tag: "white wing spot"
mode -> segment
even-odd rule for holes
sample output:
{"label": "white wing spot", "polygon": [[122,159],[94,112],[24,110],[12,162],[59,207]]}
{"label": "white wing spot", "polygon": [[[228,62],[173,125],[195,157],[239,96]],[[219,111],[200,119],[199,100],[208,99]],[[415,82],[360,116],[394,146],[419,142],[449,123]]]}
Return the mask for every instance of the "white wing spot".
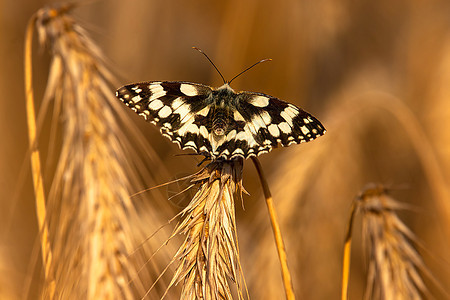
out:
{"label": "white wing spot", "polygon": [[238,148],[236,148],[233,152],[233,154],[242,154],[243,156],[244,153],[242,149]]}
{"label": "white wing spot", "polygon": [[227,135],[226,140],[229,141],[236,137],[236,130],[231,130]]}
{"label": "white wing spot", "polygon": [[224,143],[225,139],[225,136],[218,136],[212,133],[209,136],[208,140],[210,141],[213,152],[216,153],[217,148]]}
{"label": "white wing spot", "polygon": [[162,118],[166,118],[172,113],[172,109],[168,106],[165,106],[158,112],[158,116]]}
{"label": "white wing spot", "polygon": [[224,149],[220,155],[221,156],[225,155],[226,156],[230,154],[229,150],[227,149],[225,149],[225,151]]}
{"label": "white wing spot", "polygon": [[202,125],[201,127],[200,125],[199,131],[200,135],[206,139],[207,139],[209,134],[206,127]]}
{"label": "white wing spot", "polygon": [[269,98],[268,98],[264,96],[259,96],[259,95],[251,98],[249,102],[254,106],[259,107],[266,107],[269,103]]}
{"label": "white wing spot", "polygon": [[245,131],[240,131],[240,132],[236,134],[236,139],[239,140],[247,140],[247,135]]}
{"label": "white wing spot", "polygon": [[241,114],[236,110],[234,112],[234,120],[237,121],[244,121],[245,123],[245,120]]}
{"label": "white wing spot", "polygon": [[142,100],[141,96],[139,95],[135,95],[137,96],[132,97],[131,101],[133,101],[135,103],[140,102],[138,101]]}
{"label": "white wing spot", "polygon": [[297,107],[293,106],[295,105],[290,104],[283,110],[290,116],[292,117],[290,118],[295,118],[298,114],[299,111],[298,111]]}
{"label": "white wing spot", "polygon": [[[175,139],[176,140],[172,139],[173,142],[177,144],[180,148],[182,148],[181,143],[181,142]],[[166,135],[166,136],[170,138],[170,136]]]}
{"label": "white wing spot", "polygon": [[200,115],[206,117],[208,115],[210,108],[211,107],[207,106],[201,110],[198,113],[197,111],[197,115]]}
{"label": "white wing spot", "polygon": [[276,124],[272,124],[268,126],[268,130],[270,134],[274,137],[279,137],[280,133],[280,131],[277,125]]}
{"label": "white wing spot", "polygon": [[174,99],[171,105],[171,106],[174,111],[179,108],[183,103],[184,105],[184,103],[181,97],[177,97],[179,98]]}
{"label": "white wing spot", "polygon": [[251,123],[253,124],[256,133],[258,132],[260,128],[264,128],[265,126],[264,122],[260,116],[260,115],[257,114],[252,118]]}
{"label": "white wing spot", "polygon": [[244,127],[244,131],[248,133],[249,137],[253,137],[253,135],[257,135],[258,132],[256,128],[255,129],[255,124],[254,124],[251,122],[247,122]]}
{"label": "white wing spot", "polygon": [[309,129],[305,126],[303,126],[300,128],[303,133],[303,134],[307,135],[309,133]]}
{"label": "white wing spot", "polygon": [[310,123],[310,122],[307,118],[303,118],[303,122],[306,124]]}
{"label": "white wing spot", "polygon": [[283,122],[279,124],[278,125],[279,129],[284,133],[288,134],[289,133],[291,132],[291,128],[288,123],[284,122]]}
{"label": "white wing spot", "polygon": [[154,83],[149,85],[149,89],[152,94],[149,99],[149,101],[151,101],[158,98],[162,97],[166,95],[166,92],[163,87],[159,84],[154,84]]}
{"label": "white wing spot", "polygon": [[164,123],[163,126],[168,129],[171,129],[172,127],[173,126],[169,123]]}
{"label": "white wing spot", "polygon": [[198,94],[197,88],[193,85],[189,84],[181,84],[180,87],[180,91],[187,96],[197,96]]}
{"label": "white wing spot", "polygon": [[125,99],[129,99],[130,97],[130,95],[128,94],[126,94],[122,97]]}
{"label": "white wing spot", "polygon": [[175,111],[174,109],[174,113],[176,113],[180,115],[180,119],[181,123],[185,122],[187,121],[183,121],[187,115],[191,116],[190,111],[190,105],[185,103],[183,103],[183,104],[179,106]]}
{"label": "white wing spot", "polygon": [[164,106],[163,102],[160,100],[156,99],[149,103],[148,108],[152,110],[157,110]]}
{"label": "white wing spot", "polygon": [[243,140],[245,140],[250,148],[257,146],[258,144],[255,140],[252,133],[248,125],[244,126],[244,131],[239,132],[236,136],[236,139]]}
{"label": "white wing spot", "polygon": [[269,151],[269,149],[264,149],[266,148],[261,149],[260,147],[258,154],[258,156],[262,154],[270,152]]}
{"label": "white wing spot", "polygon": [[266,125],[272,124],[271,123],[271,118],[270,114],[266,111],[262,111],[260,114],[265,124]]}
{"label": "white wing spot", "polygon": [[189,132],[194,134],[198,134],[199,132],[199,128],[196,124],[192,124],[187,128],[186,132]]}
{"label": "white wing spot", "polygon": [[[186,133],[189,127],[195,120],[195,118],[188,118],[188,119],[184,121],[183,125],[177,130],[177,132],[180,136],[184,136]],[[191,114],[190,116],[192,116]]]}
{"label": "white wing spot", "polygon": [[285,120],[290,127],[293,127],[293,121],[292,123],[293,118],[287,113],[289,112],[286,112],[286,108],[285,110],[283,110],[280,114]]}
{"label": "white wing spot", "polygon": [[194,141],[191,140],[185,143],[187,144],[184,145],[193,147],[196,149],[197,149],[197,147]]}

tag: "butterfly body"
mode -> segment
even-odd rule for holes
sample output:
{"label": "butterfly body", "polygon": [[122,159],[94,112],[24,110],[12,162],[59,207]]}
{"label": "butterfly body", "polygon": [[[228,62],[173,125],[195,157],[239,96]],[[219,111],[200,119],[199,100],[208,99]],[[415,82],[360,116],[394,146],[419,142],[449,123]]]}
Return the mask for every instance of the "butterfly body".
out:
{"label": "butterfly body", "polygon": [[224,159],[229,160],[239,157],[246,158],[268,152],[279,145],[285,146],[310,141],[323,134],[325,130],[321,123],[310,114],[293,105],[271,96],[260,93],[246,92],[235,92],[227,83],[216,89],[203,85],[194,83],[173,81],[163,82],[143,82],[126,85],[117,90],[116,96],[129,107],[146,120],[160,127],[161,133],[177,144],[183,149],[192,149],[196,152],[212,159]]}

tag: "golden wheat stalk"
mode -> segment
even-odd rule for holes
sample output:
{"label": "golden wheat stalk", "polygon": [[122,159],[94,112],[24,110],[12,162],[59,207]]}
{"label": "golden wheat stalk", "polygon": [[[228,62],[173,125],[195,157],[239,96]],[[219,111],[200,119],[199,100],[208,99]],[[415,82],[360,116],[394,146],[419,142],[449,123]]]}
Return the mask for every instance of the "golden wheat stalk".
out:
{"label": "golden wheat stalk", "polygon": [[347,228],[345,242],[344,246],[343,261],[342,277],[341,294],[341,300],[348,300],[348,289],[350,272],[351,252],[352,232],[353,228],[353,224],[356,210],[356,205],[354,201],[351,207],[351,211],[349,220]]}
{"label": "golden wheat stalk", "polygon": [[263,190],[264,195],[266,199],[266,202],[270,219],[280,262],[284,287],[287,300],[294,300],[295,296],[293,288],[291,276],[287,263],[287,256],[276,212],[271,194],[269,188],[268,184],[263,172],[262,167],[259,161],[256,157],[252,157],[252,160],[257,170]]}
{"label": "golden wheat stalk", "polygon": [[398,218],[396,211],[407,206],[390,197],[387,193],[387,189],[380,185],[368,185],[357,199],[357,209],[362,214],[363,228],[363,236],[368,248],[369,258],[368,274],[365,299],[417,299],[430,298],[428,290],[424,283],[420,272],[430,274],[420,256],[412,244],[416,237],[405,224]]}
{"label": "golden wheat stalk", "polygon": [[[137,274],[138,262],[133,263],[137,256],[129,257],[134,247],[133,231],[129,220],[137,217],[129,197],[132,189],[131,179],[136,178],[131,169],[125,136],[117,123],[116,117],[118,105],[111,88],[113,77],[105,66],[101,52],[74,19],[67,14],[75,5],[71,4],[64,4],[46,8],[38,11],[31,20],[37,30],[40,43],[49,47],[52,57],[49,76],[43,102],[53,100],[61,114],[63,138],[57,166],[49,194],[47,207],[42,210],[48,214],[39,223],[42,229],[44,223],[48,224],[51,248],[52,260],[44,260],[46,278],[53,278],[46,274],[51,274],[55,279],[52,283],[47,279],[44,294],[44,298],[105,299],[135,299],[137,295],[145,293],[144,285]],[[30,94],[31,80],[27,76],[27,95]]]}
{"label": "golden wheat stalk", "polygon": [[243,160],[238,160],[219,162],[212,162],[200,172],[195,175],[192,182],[201,186],[189,204],[181,213],[183,219],[174,230],[173,235],[184,234],[186,237],[172,261],[179,260],[179,264],[169,286],[183,282],[181,299],[232,299],[232,294],[229,282],[230,278],[235,284],[239,299],[243,299],[243,288],[244,284],[239,258],[239,254],[236,231],[235,212],[235,195],[242,196],[242,174]]}
{"label": "golden wheat stalk", "polygon": [[28,132],[30,147],[30,153],[33,183],[35,194],[36,209],[38,224],[40,235],[41,252],[45,278],[48,283],[48,293],[52,299],[54,293],[54,281],[53,274],[50,273],[50,267],[52,263],[52,255],[49,237],[49,233],[46,218],[46,205],[41,166],[41,161],[40,154],[37,143],[37,131],[34,96],[32,81],[32,49],[33,33],[35,28],[36,14],[29,21],[27,27],[25,41],[24,67],[25,81],[26,106],[27,118]]}

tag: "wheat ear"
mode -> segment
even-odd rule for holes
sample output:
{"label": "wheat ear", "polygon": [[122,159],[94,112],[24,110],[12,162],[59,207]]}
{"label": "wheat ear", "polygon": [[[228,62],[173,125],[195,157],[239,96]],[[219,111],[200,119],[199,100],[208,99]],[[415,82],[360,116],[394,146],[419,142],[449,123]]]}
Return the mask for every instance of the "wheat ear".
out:
{"label": "wheat ear", "polygon": [[396,213],[397,210],[406,208],[406,206],[390,197],[385,186],[372,184],[367,186],[357,198],[357,208],[362,217],[364,241],[368,249],[369,257],[368,275],[365,295],[365,299],[422,299],[431,297],[420,273],[430,274],[420,256],[412,244],[415,240],[415,235],[410,230],[398,217]]}
{"label": "wheat ear", "polygon": [[243,163],[242,159],[232,161],[218,162],[212,162],[193,178],[192,182],[198,185],[199,189],[189,204],[182,212],[183,219],[174,230],[174,235],[183,233],[186,237],[173,259],[179,261],[179,265],[176,270],[170,286],[182,282],[182,290],[181,299],[232,299],[232,294],[229,282],[229,278],[236,284],[236,288],[239,299],[243,299],[245,284],[243,280],[239,257],[235,217],[235,195],[242,196],[242,169]]}
{"label": "wheat ear", "polygon": [[50,72],[44,96],[44,103],[54,101],[59,120],[62,124],[62,140],[58,161],[48,197],[45,220],[48,225],[53,260],[45,266],[56,280],[46,283],[43,298],[100,299],[133,299],[145,293],[144,285],[137,273],[137,255],[129,256],[134,247],[135,228],[131,228],[130,220],[138,219],[130,198],[133,187],[130,181],[136,178],[129,156],[130,152],[127,140],[117,121],[119,104],[112,91],[117,84],[105,65],[101,51],[69,14],[76,4],[64,4],[44,8],[38,11],[32,19],[37,30],[40,43],[49,47],[51,54]]}

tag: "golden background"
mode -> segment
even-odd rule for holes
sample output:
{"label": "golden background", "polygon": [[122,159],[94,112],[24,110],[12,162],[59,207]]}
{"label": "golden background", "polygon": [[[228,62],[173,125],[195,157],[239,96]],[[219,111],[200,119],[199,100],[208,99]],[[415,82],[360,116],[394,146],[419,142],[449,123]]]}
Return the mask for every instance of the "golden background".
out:
{"label": "golden background", "polygon": [[[299,299],[335,299],[339,298],[343,245],[352,200],[367,183],[376,182],[391,187],[394,199],[411,205],[413,209],[400,212],[400,216],[420,241],[418,249],[428,267],[443,287],[450,287],[450,222],[448,218],[450,154],[450,3],[446,0],[352,1],[321,0],[315,1],[141,1],[91,1],[76,9],[73,14],[102,50],[121,84],[149,80],[179,80],[221,86],[221,78],[207,61],[190,47],[196,46],[204,50],[228,79],[258,60],[270,57],[273,61],[259,65],[232,82],[233,89],[263,92],[298,105],[318,118],[327,129],[326,135],[310,143],[275,150],[260,157],[271,187],[284,236],[295,289]],[[24,282],[32,281],[29,299],[35,299],[39,284],[38,233],[30,174],[23,80],[23,56],[25,27],[30,15],[49,2],[4,0],[1,4],[0,49],[2,60],[0,72],[0,128],[2,144],[0,150],[0,294],[16,299],[21,297]],[[241,262],[252,299],[284,299],[277,256],[264,202],[254,168],[247,160],[244,171],[244,185],[251,195],[244,197],[244,210],[236,203]],[[161,136],[156,128],[129,112],[164,164],[164,172],[152,170],[158,184],[195,171],[198,159],[187,156],[173,156],[181,153],[177,146]],[[350,299],[361,299],[365,283],[366,258],[362,251],[360,231],[356,228],[350,282]],[[37,100],[42,96],[48,74],[49,57],[46,51],[34,51],[34,84]],[[437,300],[448,298],[431,280],[424,279]],[[160,218],[167,221],[180,209],[159,196],[170,209]],[[50,122],[41,131],[45,140]],[[44,142],[40,144],[45,154],[49,146]],[[361,226],[358,218],[354,228]]]}

